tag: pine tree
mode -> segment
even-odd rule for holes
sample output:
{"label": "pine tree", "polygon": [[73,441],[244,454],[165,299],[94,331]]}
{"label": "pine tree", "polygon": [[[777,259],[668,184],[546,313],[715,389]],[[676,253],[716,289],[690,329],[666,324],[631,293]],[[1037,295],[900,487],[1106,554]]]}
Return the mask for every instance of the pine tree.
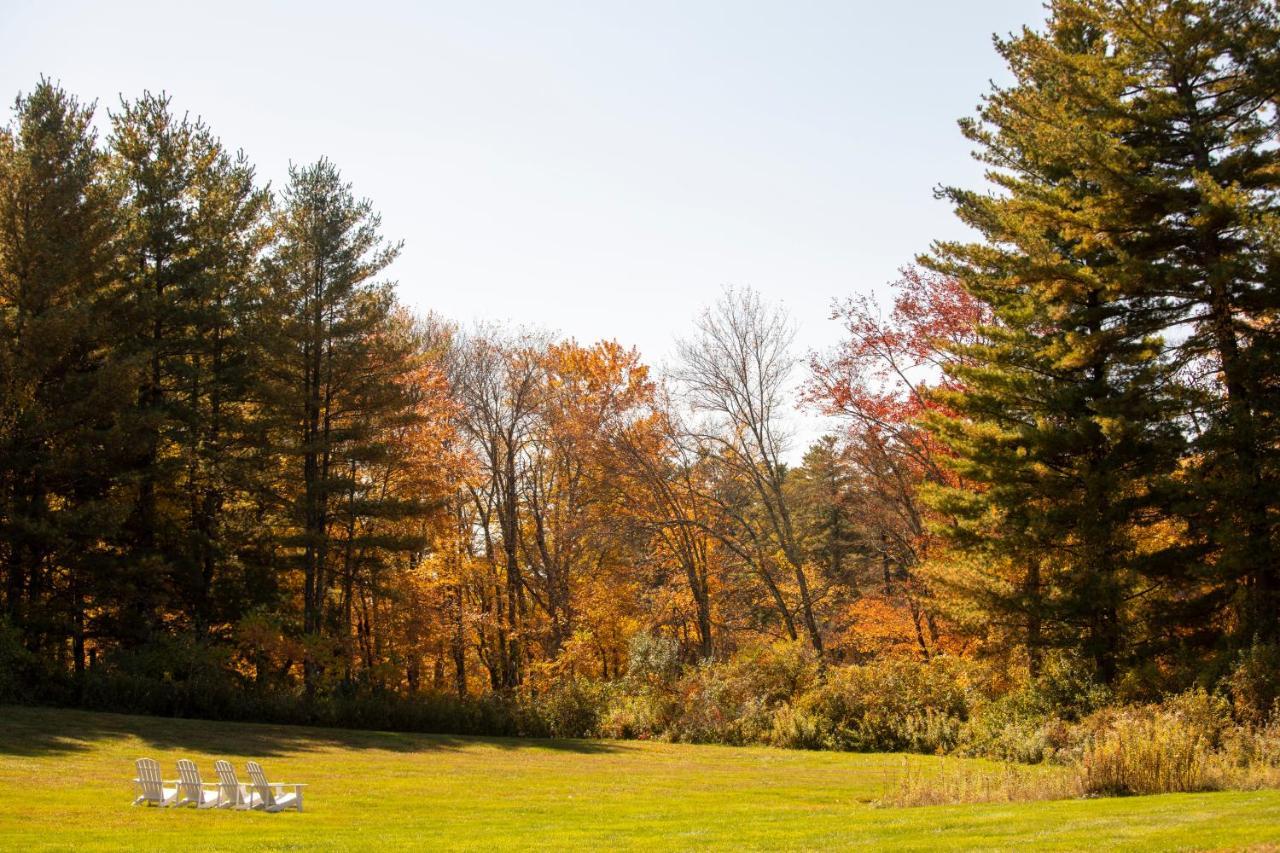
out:
{"label": "pine tree", "polygon": [[159,627],[164,609],[177,605],[174,574],[183,574],[181,549],[174,536],[179,524],[167,499],[183,500],[168,488],[179,483],[182,453],[173,451],[181,425],[175,395],[179,394],[178,366],[184,354],[182,320],[184,296],[192,291],[199,272],[194,227],[198,173],[214,155],[215,144],[206,126],[171,114],[169,97],[147,93],[134,102],[123,101],[120,113],[112,115],[111,148],[113,177],[125,194],[120,250],[132,339],[122,344],[121,355],[142,361],[131,430],[137,438],[132,473],[136,495],[127,526],[134,573],[135,613],[119,630],[140,643]]}
{"label": "pine tree", "polygon": [[266,303],[260,260],[270,235],[267,219],[270,194],[256,185],[254,170],[242,153],[232,156],[219,146],[197,183],[192,235],[197,261],[187,289],[180,294],[178,324],[183,354],[174,364],[175,382],[174,409],[180,425],[175,448],[181,467],[177,489],[187,500],[182,510],[180,591],[198,635],[204,636],[214,624],[232,622],[241,610],[228,599],[241,596],[243,584],[231,571],[240,568],[240,553],[252,538],[253,520],[242,511],[246,501],[263,486],[258,454],[262,363],[267,354],[255,329]]}
{"label": "pine tree", "polygon": [[128,363],[113,359],[115,286],[112,253],[117,200],[104,178],[104,165],[91,124],[93,110],[45,79],[31,93],[16,100],[16,124],[0,132],[0,549],[7,614],[21,627],[32,649],[48,648],[62,661],[69,650],[75,670],[85,668],[86,642],[99,628],[90,623],[89,602],[101,613],[128,593],[114,585],[112,547],[119,528],[115,474],[124,452],[119,414],[131,376]]}
{"label": "pine tree", "polygon": [[1280,639],[1280,566],[1276,564],[1277,454],[1280,450],[1280,425],[1277,421],[1277,367],[1280,249],[1280,152],[1275,143],[1276,110],[1280,100],[1280,21],[1275,4],[1250,0],[1198,0],[1123,2],[1094,0],[1054,6],[1058,30],[1076,32],[1097,46],[1092,57],[1078,57],[1042,40],[1026,42],[1035,62],[1068,82],[1058,95],[1059,143],[1076,179],[1096,188],[1083,222],[1118,260],[1117,284],[1146,322],[1164,332],[1194,394],[1194,499],[1189,502],[1189,536],[1203,539],[1210,584],[1196,567],[1169,565],[1159,580],[1181,590],[1169,614],[1204,623],[1224,604],[1238,643]]}
{"label": "pine tree", "polygon": [[[387,431],[412,418],[412,395],[404,375],[413,368],[411,339],[396,329],[391,285],[374,281],[399,253],[399,244],[386,245],[379,233],[380,219],[367,200],[357,200],[333,163],[323,158],[308,167],[293,167],[275,223],[278,242],[271,257],[272,303],[277,319],[270,411],[278,446],[293,460],[288,475],[297,488],[285,488],[301,564],[303,632],[314,640],[334,636],[346,607],[335,607],[331,597],[337,583],[350,578],[360,519],[398,513],[394,500],[369,491],[365,467],[385,459]],[[306,666],[308,689],[314,689],[322,667],[314,653]]]}
{"label": "pine tree", "polygon": [[801,466],[791,471],[787,483],[787,491],[793,496],[797,528],[809,562],[818,567],[829,584],[837,584],[856,594],[859,584],[856,567],[865,550],[865,543],[860,539],[855,521],[851,514],[854,492],[856,488],[855,475],[834,436],[824,436],[810,446],[803,458]]}
{"label": "pine tree", "polygon": [[111,141],[115,179],[124,190],[126,226],[121,245],[130,319],[136,331],[126,350],[147,364],[137,390],[134,423],[139,442],[133,471],[137,496],[129,524],[134,563],[143,573],[138,592],[153,591],[140,610],[154,621],[163,608],[178,611],[186,625],[203,637],[220,614],[213,589],[231,569],[250,535],[251,521],[229,519],[229,506],[257,489],[253,404],[262,356],[256,315],[264,309],[259,258],[266,244],[269,194],[255,185],[254,170],[242,154],[230,155],[203,122],[172,114],[169,97],[146,94],[114,114]]}
{"label": "pine tree", "polygon": [[[1027,31],[998,45],[1017,82],[988,96],[977,120],[962,124],[1002,194],[986,195],[954,188],[946,191],[961,219],[985,236],[981,244],[941,243],[925,261],[937,271],[954,276],[976,297],[990,305],[996,322],[949,369],[964,390],[939,393],[946,411],[930,417],[931,426],[950,449],[964,487],[935,489],[935,507],[954,522],[939,528],[956,545],[992,565],[1014,568],[983,591],[994,616],[1019,625],[1034,672],[1042,647],[1077,646],[1092,660],[1101,679],[1113,680],[1131,651],[1132,632],[1125,606],[1143,579],[1171,555],[1144,542],[1143,530],[1159,517],[1165,489],[1180,454],[1177,397],[1171,393],[1172,366],[1157,335],[1164,328],[1146,293],[1136,292],[1129,260],[1108,237],[1120,227],[1107,204],[1110,188],[1077,164],[1110,128],[1078,126],[1071,92],[1088,92],[1080,100],[1122,96],[1123,86],[1109,70],[1110,45],[1097,29],[1079,24],[1075,3],[1056,3],[1045,36]],[[1111,161],[1114,170],[1133,168],[1130,162]]]}

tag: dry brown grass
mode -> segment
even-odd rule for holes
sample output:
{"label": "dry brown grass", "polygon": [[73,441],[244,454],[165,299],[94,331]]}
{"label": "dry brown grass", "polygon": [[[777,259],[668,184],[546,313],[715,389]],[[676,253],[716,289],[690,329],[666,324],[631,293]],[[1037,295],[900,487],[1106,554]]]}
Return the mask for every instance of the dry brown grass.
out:
{"label": "dry brown grass", "polygon": [[1081,797],[1184,793],[1221,790],[1251,790],[1280,787],[1280,713],[1266,726],[1233,725],[1224,700],[1200,691],[1173,697],[1161,705],[1108,709],[1080,723],[1079,735],[1086,744],[1076,760],[1060,765],[944,763],[939,769],[905,759],[897,787],[880,800],[883,805],[906,806],[1065,799]]}
{"label": "dry brown grass", "polygon": [[1118,712],[1097,732],[1075,768],[1085,794],[1110,795],[1173,793],[1235,789],[1244,790],[1280,785],[1280,718],[1263,727],[1233,726],[1221,699],[1200,692],[1181,695],[1158,707],[1132,708]]}
{"label": "dry brown grass", "polygon": [[933,769],[904,757],[902,774],[895,789],[887,793],[878,803],[885,806],[916,806],[1008,802],[1022,802],[1076,798],[1083,794],[1078,778],[1071,768],[1046,765],[1025,765],[1008,762],[998,765],[976,766],[971,762],[944,763],[939,769]]}

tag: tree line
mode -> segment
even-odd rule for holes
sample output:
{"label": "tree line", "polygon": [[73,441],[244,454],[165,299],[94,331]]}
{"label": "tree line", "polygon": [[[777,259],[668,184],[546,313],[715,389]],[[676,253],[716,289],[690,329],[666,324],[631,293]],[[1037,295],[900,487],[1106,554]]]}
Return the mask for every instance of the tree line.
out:
{"label": "tree line", "polygon": [[[251,162],[161,95],[146,94],[106,112],[101,140],[94,109],[47,79],[19,98],[0,140],[0,562],[6,638],[38,672],[74,677],[128,667],[139,650],[164,646],[176,672],[191,655],[211,655],[241,689],[312,697],[337,693],[507,695],[580,679],[619,679],[652,636],[667,637],[690,666],[779,640],[803,644],[824,667],[895,657],[971,656],[995,662],[1014,679],[1036,678],[1049,654],[1073,655],[1096,681],[1146,695],[1218,678],[1245,648],[1280,642],[1280,568],[1276,562],[1280,29],[1274,4],[1242,0],[1055,0],[1045,26],[996,40],[1011,74],[960,127],[988,168],[989,189],[940,188],[977,240],[938,243],[904,270],[889,307],[861,297],[834,304],[844,341],[802,368],[791,318],[757,292],[731,288],[693,319],[672,369],[658,376],[635,351],[610,340],[584,344],[535,329],[461,325],[405,308],[385,274],[401,249],[331,161],[292,167],[281,191],[262,185]],[[787,426],[797,402],[835,417],[840,427],[796,459]]]}

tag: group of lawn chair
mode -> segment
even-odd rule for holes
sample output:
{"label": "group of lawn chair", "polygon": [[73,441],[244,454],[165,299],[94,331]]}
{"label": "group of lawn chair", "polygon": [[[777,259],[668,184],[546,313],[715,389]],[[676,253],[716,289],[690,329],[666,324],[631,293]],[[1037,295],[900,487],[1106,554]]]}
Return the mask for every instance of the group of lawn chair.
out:
{"label": "group of lawn chair", "polygon": [[137,776],[134,781],[138,794],[133,805],[152,805],[162,807],[226,808],[240,810],[256,809],[271,812],[293,809],[301,812],[303,805],[302,790],[306,785],[294,783],[269,783],[260,765],[252,760],[245,763],[251,782],[247,784],[239,782],[233,767],[228,761],[220,760],[214,764],[218,779],[217,783],[204,783],[194,762],[182,758],[177,763],[179,780],[162,780],[159,763],[147,757],[136,760]]}

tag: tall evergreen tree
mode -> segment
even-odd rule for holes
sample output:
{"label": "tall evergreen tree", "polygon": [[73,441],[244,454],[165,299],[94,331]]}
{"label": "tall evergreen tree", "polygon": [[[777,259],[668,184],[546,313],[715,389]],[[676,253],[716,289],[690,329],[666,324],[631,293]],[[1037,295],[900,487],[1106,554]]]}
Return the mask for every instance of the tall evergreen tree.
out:
{"label": "tall evergreen tree", "polygon": [[1275,561],[1280,424],[1277,420],[1277,368],[1280,250],[1280,150],[1276,145],[1276,113],[1280,98],[1280,21],[1275,3],[1252,0],[1125,1],[1060,3],[1054,7],[1057,30],[1076,32],[1098,46],[1088,57],[1057,49],[1053,40],[1025,40],[1029,60],[1065,82],[1056,96],[1061,145],[1076,179],[1096,187],[1084,223],[1120,262],[1117,285],[1176,348],[1177,360],[1209,374],[1196,388],[1195,480],[1189,534],[1205,541],[1208,572],[1174,567],[1162,579],[1182,590],[1170,615],[1203,623],[1223,604],[1238,642],[1280,639],[1280,565]]}
{"label": "tall evergreen tree", "polygon": [[127,349],[147,365],[139,384],[134,420],[138,439],[134,471],[136,497],[130,524],[134,563],[144,573],[137,590],[153,592],[140,610],[154,619],[163,607],[177,610],[186,625],[205,635],[218,612],[213,593],[219,569],[232,565],[247,533],[242,527],[235,536],[226,516],[229,497],[253,491],[253,400],[261,356],[255,315],[265,309],[258,260],[267,240],[268,193],[255,185],[254,170],[243,155],[230,155],[203,122],[172,114],[169,97],[147,94],[113,116],[112,151],[115,176],[125,193],[126,225],[121,247],[134,335]]}
{"label": "tall evergreen tree", "polygon": [[1002,194],[987,195],[959,189],[946,190],[961,219],[984,235],[984,244],[938,243],[928,265],[961,281],[971,294],[990,305],[996,323],[949,368],[964,390],[939,394],[947,409],[931,418],[932,427],[953,453],[963,487],[935,489],[935,506],[955,522],[941,528],[960,548],[1015,571],[984,590],[990,608],[1021,626],[1034,672],[1042,647],[1076,645],[1091,658],[1102,679],[1114,680],[1132,645],[1125,605],[1144,578],[1168,563],[1170,553],[1143,543],[1142,532],[1158,518],[1168,480],[1178,460],[1181,438],[1171,386],[1172,363],[1164,357],[1159,312],[1134,288],[1129,260],[1106,236],[1118,227],[1107,207],[1108,186],[1079,170],[1080,145],[1089,146],[1105,127],[1087,135],[1070,121],[1069,89],[1119,96],[1116,77],[1090,71],[1107,67],[1112,47],[1096,28],[1078,25],[1075,3],[1056,3],[1045,36],[1027,31],[998,45],[1017,82],[988,96],[977,120],[962,125]]}
{"label": "tall evergreen tree", "polygon": [[[413,366],[411,336],[394,332],[392,287],[375,279],[398,255],[400,244],[386,244],[379,233],[380,219],[367,200],[357,200],[333,163],[323,158],[310,166],[293,167],[275,223],[278,242],[271,259],[273,299],[280,330],[276,343],[271,410],[281,448],[297,462],[291,475],[297,486],[282,495],[291,508],[302,572],[302,631],[311,638],[332,637],[343,609],[334,606],[332,594],[338,582],[350,577],[359,518],[399,512],[392,499],[381,500],[370,490],[362,466],[385,458],[384,429],[410,414],[411,395],[402,379]],[[321,667],[314,653],[307,662],[307,688],[313,689]]]}
{"label": "tall evergreen tree", "polygon": [[89,622],[89,601],[99,613],[124,597],[113,584],[111,544],[119,527],[113,470],[121,461],[120,403],[131,377],[128,363],[112,360],[116,290],[112,252],[117,200],[104,178],[104,165],[91,124],[93,110],[45,79],[30,94],[16,99],[16,123],[0,132],[0,557],[7,614],[22,627],[31,648],[49,647],[64,662],[68,651],[77,671],[85,667],[86,641],[96,630]]}
{"label": "tall evergreen tree", "polygon": [[271,196],[256,185],[254,170],[242,153],[232,156],[219,146],[197,184],[192,233],[198,263],[187,288],[180,296],[178,320],[183,353],[175,364],[175,407],[180,426],[175,449],[181,464],[178,488],[187,501],[180,511],[182,544],[179,580],[182,601],[188,605],[196,632],[204,636],[215,622],[226,624],[237,616],[240,608],[233,602],[244,594],[243,583],[231,570],[240,567],[242,551],[254,537],[252,516],[245,515],[245,503],[262,488],[260,410],[262,363],[267,355],[259,330],[267,304],[260,261],[270,235],[267,218]]}
{"label": "tall evergreen tree", "polygon": [[[1280,568],[1274,559],[1277,530],[1277,455],[1280,451],[1277,370],[1280,246],[1280,152],[1275,143],[1276,110],[1280,99],[1280,18],[1274,3],[1245,0],[1140,0],[1064,0],[1053,4],[1049,31],[1043,36],[1029,32],[999,45],[1020,82],[992,98],[984,118],[993,127],[1016,127],[1026,140],[1021,147],[1057,153],[1050,163],[1035,163],[1046,180],[1068,179],[1083,190],[1078,208],[1070,211],[1069,232],[1084,247],[1113,259],[1106,280],[1124,307],[1127,325],[1163,334],[1190,404],[1183,414],[1195,451],[1188,461],[1192,491],[1183,537],[1205,549],[1193,560],[1173,560],[1152,568],[1151,582],[1164,590],[1165,617],[1183,626],[1228,628],[1239,643],[1280,638]],[[1021,168],[1003,149],[989,149],[997,165]],[[974,123],[967,130],[981,145],[991,138],[991,131]]]}
{"label": "tall evergreen tree", "polygon": [[133,618],[120,630],[132,632],[134,642],[144,640],[160,623],[164,609],[176,605],[173,576],[182,557],[175,537],[177,522],[166,499],[183,500],[166,487],[179,483],[182,454],[169,452],[181,427],[175,396],[179,392],[178,365],[183,355],[181,319],[184,296],[194,290],[199,271],[194,227],[198,174],[216,154],[214,138],[204,124],[171,114],[169,97],[147,93],[134,102],[122,101],[121,112],[112,115],[113,130],[109,139],[114,178],[125,194],[124,225],[120,247],[132,338],[121,347],[122,353],[146,364],[139,377],[132,428],[137,440],[132,471],[136,494],[128,525],[136,597]]}

